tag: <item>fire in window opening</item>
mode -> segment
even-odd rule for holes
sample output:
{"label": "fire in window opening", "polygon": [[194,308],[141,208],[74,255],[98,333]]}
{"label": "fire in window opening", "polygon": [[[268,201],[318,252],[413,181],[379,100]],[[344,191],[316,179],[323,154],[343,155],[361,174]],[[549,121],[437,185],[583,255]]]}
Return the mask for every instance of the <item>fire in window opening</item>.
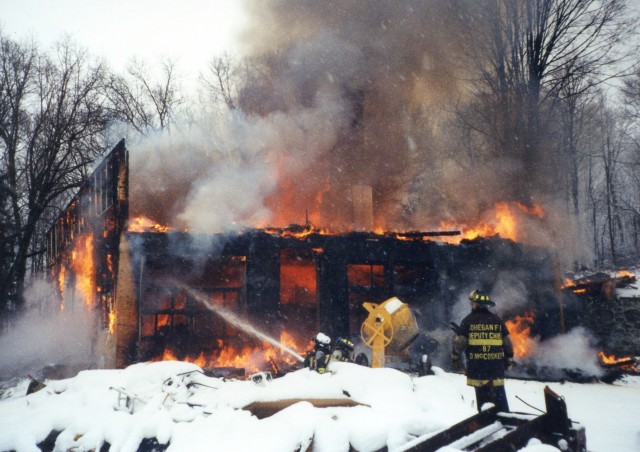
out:
{"label": "fire in window opening", "polygon": [[317,289],[317,272],[316,251],[309,249],[281,249],[280,254],[280,309],[291,330],[290,333],[297,338],[307,337],[310,331],[316,331],[319,327]]}
{"label": "fire in window opening", "polygon": [[365,289],[383,288],[385,286],[384,269],[384,265],[368,264],[350,264],[347,268],[349,285],[351,287],[359,287]]}

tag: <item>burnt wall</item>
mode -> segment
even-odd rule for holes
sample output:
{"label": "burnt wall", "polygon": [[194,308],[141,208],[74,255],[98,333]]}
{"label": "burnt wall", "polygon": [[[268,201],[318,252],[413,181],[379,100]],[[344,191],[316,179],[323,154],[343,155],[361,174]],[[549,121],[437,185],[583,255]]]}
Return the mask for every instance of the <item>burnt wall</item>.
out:
{"label": "burnt wall", "polygon": [[[490,291],[502,272],[509,272],[521,281],[531,293],[531,302],[541,312],[553,312],[548,321],[558,322],[558,304],[553,291],[553,261],[550,253],[497,238],[466,241],[459,245],[450,245],[420,238],[402,238],[391,235],[355,232],[341,235],[328,235],[317,233],[295,236],[284,231],[249,230],[242,233],[195,237],[182,233],[128,233],[129,258],[133,284],[131,293],[139,307],[138,359],[147,359],[172,341],[182,350],[212,343],[220,335],[239,333],[221,327],[202,329],[197,326],[205,318],[209,325],[219,321],[213,314],[203,311],[201,304],[190,300],[180,301],[179,291],[171,286],[178,282],[208,294],[214,302],[225,304],[263,331],[277,336],[279,330],[302,320],[285,316],[280,293],[281,250],[299,250],[289,255],[305,255],[316,269],[316,287],[317,318],[301,329],[311,338],[318,330],[334,336],[359,336],[359,328],[367,313],[361,306],[364,301],[381,302],[395,295],[412,307],[422,328],[429,330],[447,327],[453,304],[459,300],[461,291],[477,285]],[[226,275],[225,266],[231,263],[236,266],[232,276]],[[204,333],[208,342],[199,343],[198,336]],[[179,342],[176,338],[179,330],[185,335]]]}
{"label": "burnt wall", "polygon": [[637,356],[640,346],[640,298],[632,297],[618,297],[602,292],[574,293],[570,290],[563,291],[564,323],[567,330],[580,326],[587,328],[595,337],[597,344],[605,353],[620,356]]}
{"label": "burnt wall", "polygon": [[[447,278],[446,291],[452,296],[470,288],[469,283],[490,293],[494,293],[503,298],[496,300],[502,305],[513,306],[513,312],[502,312],[505,316],[522,314],[524,309],[533,313],[536,321],[531,333],[544,337],[560,333],[562,320],[557,288],[557,262],[553,250],[530,247],[497,237],[470,240],[463,240],[459,246],[451,248],[447,251]],[[503,299],[519,289],[521,294],[526,294],[526,303],[515,303],[515,300]]]}

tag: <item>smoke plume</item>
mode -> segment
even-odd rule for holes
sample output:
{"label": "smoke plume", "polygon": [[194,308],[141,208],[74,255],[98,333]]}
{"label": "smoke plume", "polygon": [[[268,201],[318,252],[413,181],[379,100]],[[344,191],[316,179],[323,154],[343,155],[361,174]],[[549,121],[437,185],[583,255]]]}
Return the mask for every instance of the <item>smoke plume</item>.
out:
{"label": "smoke plume", "polygon": [[[246,2],[249,21],[241,40],[241,51],[251,69],[237,92],[237,109],[175,126],[171,130],[131,145],[131,215],[144,214],[161,223],[183,229],[211,232],[246,226],[283,226],[306,221],[339,232],[350,229],[421,230],[455,229],[495,221],[497,202],[520,202],[524,184],[531,189],[525,207],[542,206],[544,215],[516,211],[519,227],[518,241],[562,249],[561,257],[585,256],[577,226],[546,185],[535,186],[527,177],[513,177],[523,171],[523,161],[481,149],[453,125],[456,107],[468,97],[473,60],[468,56],[470,34],[450,2],[445,0],[360,2],[271,0]],[[354,187],[367,187],[371,192],[372,224],[359,224],[355,216],[360,200]],[[481,165],[477,153],[485,152]]]}

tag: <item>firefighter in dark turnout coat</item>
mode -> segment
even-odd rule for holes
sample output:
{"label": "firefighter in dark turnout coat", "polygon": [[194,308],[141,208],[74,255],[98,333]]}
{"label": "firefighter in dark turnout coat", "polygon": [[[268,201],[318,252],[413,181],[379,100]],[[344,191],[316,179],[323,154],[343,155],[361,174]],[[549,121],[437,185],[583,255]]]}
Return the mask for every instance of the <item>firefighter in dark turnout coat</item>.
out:
{"label": "firefighter in dark turnout coat", "polygon": [[464,350],[466,358],[466,366],[467,384],[474,387],[476,395],[477,407],[479,411],[485,403],[490,402],[496,405],[499,411],[508,412],[509,408],[504,385],[505,369],[510,367],[513,363],[513,347],[506,324],[500,317],[489,311],[489,307],[495,306],[494,302],[483,292],[476,290],[468,297],[472,304],[472,312],[462,320],[461,324],[457,329],[453,345],[452,358],[455,363],[460,363],[460,355]]}

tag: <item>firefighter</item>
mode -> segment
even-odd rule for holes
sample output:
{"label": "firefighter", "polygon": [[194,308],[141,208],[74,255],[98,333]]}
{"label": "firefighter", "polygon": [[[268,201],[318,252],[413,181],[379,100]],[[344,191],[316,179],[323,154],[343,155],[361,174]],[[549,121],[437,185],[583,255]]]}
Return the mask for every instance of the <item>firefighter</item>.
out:
{"label": "firefighter", "polygon": [[354,349],[354,345],[352,341],[348,339],[343,337],[339,337],[335,342],[333,347],[333,351],[331,355],[331,360],[339,361],[344,362],[351,362],[351,353]]}
{"label": "firefighter", "polygon": [[[513,365],[513,347],[506,324],[499,316],[489,311],[495,304],[486,293],[479,290],[474,290],[469,297],[473,311],[461,321],[461,325],[456,330],[452,353],[452,359],[455,365],[460,366],[464,369],[467,377],[467,385],[474,387],[475,391],[478,411],[487,402],[493,403],[501,412],[508,412],[509,408],[504,383],[505,370]],[[460,355],[464,350],[466,359],[466,370],[460,359]]]}
{"label": "firefighter", "polygon": [[304,366],[316,371],[321,374],[325,372],[331,355],[331,341],[330,337],[320,331],[314,338],[314,349],[308,352],[304,363]]}

